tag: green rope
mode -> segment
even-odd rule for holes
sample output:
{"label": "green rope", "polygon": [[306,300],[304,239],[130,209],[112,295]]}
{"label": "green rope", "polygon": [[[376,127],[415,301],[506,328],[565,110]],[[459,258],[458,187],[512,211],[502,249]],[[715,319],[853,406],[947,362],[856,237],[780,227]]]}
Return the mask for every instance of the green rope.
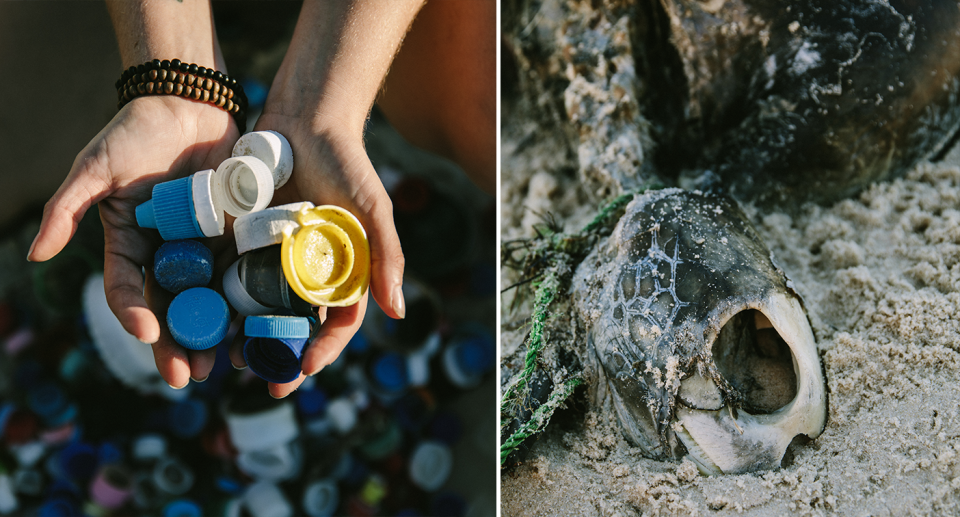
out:
{"label": "green rope", "polygon": [[543,334],[544,324],[548,314],[548,308],[553,301],[560,287],[559,279],[554,270],[550,270],[546,274],[545,278],[539,283],[534,304],[535,309],[531,319],[531,329],[528,340],[528,347],[524,362],[524,368],[521,372],[517,381],[504,395],[501,412],[510,410],[519,399],[516,394],[524,392],[531,375],[536,366],[536,361],[544,345]]}
{"label": "green rope", "polygon": [[582,384],[583,380],[577,376],[568,380],[557,389],[553,391],[547,401],[535,410],[529,419],[500,446],[500,465],[504,465],[508,457],[529,437],[545,428],[557,408],[572,395],[576,387]]}

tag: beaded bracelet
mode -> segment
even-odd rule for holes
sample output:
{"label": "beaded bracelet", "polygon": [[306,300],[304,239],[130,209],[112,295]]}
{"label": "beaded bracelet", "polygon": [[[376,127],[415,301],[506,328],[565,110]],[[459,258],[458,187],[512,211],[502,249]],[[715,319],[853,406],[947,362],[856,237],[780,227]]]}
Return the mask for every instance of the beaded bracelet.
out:
{"label": "beaded bracelet", "polygon": [[246,130],[246,111],[248,102],[241,84],[221,72],[193,64],[183,63],[178,58],[171,61],[155,59],[138,66],[132,66],[123,72],[115,84],[118,91],[118,110],[135,98],[144,95],[175,95],[212,104],[230,113],[234,117],[241,134]]}

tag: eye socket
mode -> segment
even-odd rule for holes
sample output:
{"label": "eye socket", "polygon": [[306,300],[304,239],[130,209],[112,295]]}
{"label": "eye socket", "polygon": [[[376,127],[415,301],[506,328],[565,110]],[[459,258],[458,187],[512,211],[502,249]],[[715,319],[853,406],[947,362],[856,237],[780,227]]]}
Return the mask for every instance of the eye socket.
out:
{"label": "eye socket", "polygon": [[712,347],[712,353],[716,366],[725,379],[744,396],[744,410],[757,413],[771,413],[789,404],[796,396],[798,389],[797,374],[794,368],[794,360],[789,346],[763,314],[756,310],[748,309],[735,315],[724,325]]}

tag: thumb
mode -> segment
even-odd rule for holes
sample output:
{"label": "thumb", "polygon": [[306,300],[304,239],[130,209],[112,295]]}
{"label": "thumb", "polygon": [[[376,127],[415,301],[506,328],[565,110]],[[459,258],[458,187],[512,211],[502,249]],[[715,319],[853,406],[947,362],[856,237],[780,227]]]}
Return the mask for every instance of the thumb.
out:
{"label": "thumb", "polygon": [[49,260],[58,254],[68,243],[76,231],[79,223],[88,209],[109,194],[110,186],[97,171],[95,165],[90,165],[91,160],[78,157],[70,173],[50,200],[45,204],[40,228],[28,252],[27,261],[39,262]]}
{"label": "thumb", "polygon": [[388,316],[402,319],[405,315],[405,304],[402,291],[404,264],[404,256],[394,224],[392,202],[382,187],[377,194],[373,196],[368,206],[361,206],[361,218],[368,233],[371,249],[372,274],[371,293],[378,304]]}

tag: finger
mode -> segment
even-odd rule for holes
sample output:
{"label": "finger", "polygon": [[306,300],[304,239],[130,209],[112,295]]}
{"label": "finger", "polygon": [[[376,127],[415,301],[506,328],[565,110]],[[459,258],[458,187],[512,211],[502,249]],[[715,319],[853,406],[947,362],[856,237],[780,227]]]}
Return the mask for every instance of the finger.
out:
{"label": "finger", "polygon": [[170,386],[176,389],[181,389],[189,383],[191,375],[191,363],[187,350],[175,342],[166,325],[166,312],[173,295],[159,286],[156,282],[151,272],[148,271],[145,287],[145,295],[160,322],[159,327],[159,335],[153,346],[156,365],[161,376]]}
{"label": "finger", "polygon": [[192,350],[187,353],[189,358],[190,372],[190,378],[197,382],[205,381],[214,367],[216,356],[216,346],[205,350]]}
{"label": "finger", "polygon": [[273,398],[278,399],[284,398],[297,389],[303,382],[306,376],[301,372],[297,379],[285,384],[269,383],[268,386],[268,391]]}
{"label": "finger", "polygon": [[228,353],[232,366],[236,369],[241,370],[246,368],[247,364],[243,355],[243,348],[247,338],[244,334],[244,317],[240,318],[239,326],[240,330],[236,333],[229,347]]}
{"label": "finger", "polygon": [[313,376],[326,366],[334,362],[359,328],[365,312],[368,298],[364,296],[357,304],[347,307],[328,308],[326,320],[321,324],[318,334],[308,346],[303,355],[301,365],[303,373]]}
{"label": "finger", "polygon": [[404,256],[394,224],[392,202],[380,185],[369,203],[360,204],[360,218],[367,232],[371,250],[371,292],[378,304],[389,317],[400,319],[405,316],[405,304],[402,291],[404,264]]}
{"label": "finger", "polygon": [[27,260],[37,262],[46,261],[58,254],[66,245],[75,233],[79,223],[88,209],[110,193],[111,186],[95,171],[96,167],[92,159],[85,159],[81,155],[74,164],[73,168],[52,198],[45,204],[40,228],[28,252]]}
{"label": "finger", "polygon": [[[131,239],[125,238],[129,231],[121,230],[106,235],[106,248],[104,264],[104,286],[108,304],[126,331],[145,343],[155,343],[160,335],[160,326],[157,318],[148,306],[144,297],[144,278],[140,264],[149,264],[148,259],[149,253],[143,253],[148,244],[135,238]],[[124,246],[121,242],[133,242],[138,245]]]}

